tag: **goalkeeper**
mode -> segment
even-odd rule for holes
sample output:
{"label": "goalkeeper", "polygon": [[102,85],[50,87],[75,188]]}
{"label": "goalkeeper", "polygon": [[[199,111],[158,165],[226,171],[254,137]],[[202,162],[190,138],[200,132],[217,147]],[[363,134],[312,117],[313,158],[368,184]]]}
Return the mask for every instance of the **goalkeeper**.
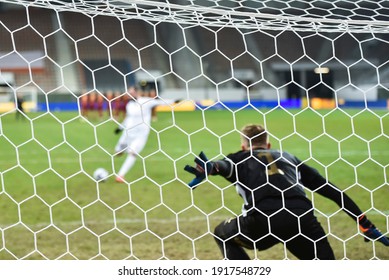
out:
{"label": "goalkeeper", "polygon": [[238,194],[242,197],[244,202],[242,215],[224,221],[215,228],[214,235],[216,241],[225,259],[250,259],[244,248],[250,249],[265,250],[279,243],[284,243],[290,252],[300,259],[308,260],[313,259],[335,259],[333,251],[328,241],[324,230],[314,215],[313,205],[304,192],[305,187],[335,202],[354,220],[358,223],[361,231],[365,236],[365,241],[376,240],[389,247],[389,239],[382,234],[362,212],[352,199],[319,174],[317,170],[307,165],[291,154],[271,149],[267,133],[261,125],[247,125],[242,130],[241,151],[228,155],[225,159],[216,161],[209,161],[203,152],[195,159],[196,167],[186,165],[184,169],[196,176],[188,185],[194,189],[208,175],[221,175],[229,181],[236,184]]}

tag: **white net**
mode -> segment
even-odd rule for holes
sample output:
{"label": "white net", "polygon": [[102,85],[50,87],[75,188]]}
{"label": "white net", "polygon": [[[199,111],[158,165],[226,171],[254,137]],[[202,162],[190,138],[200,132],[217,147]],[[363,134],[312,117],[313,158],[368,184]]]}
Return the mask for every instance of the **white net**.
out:
{"label": "white net", "polygon": [[[389,4],[385,1],[218,1],[214,0],[170,1],[2,1],[0,7],[0,80],[14,98],[0,114],[0,259],[220,259],[221,255],[213,239],[213,229],[224,219],[240,214],[241,204],[233,186],[219,177],[211,177],[193,192],[185,184],[193,178],[182,169],[203,149],[211,160],[239,150],[239,129],[246,123],[258,122],[265,125],[276,148],[289,151],[313,166],[352,197],[382,232],[387,235],[389,230],[388,147],[389,116],[387,112],[389,96]],[[159,107],[155,122],[151,123],[149,140],[121,184],[114,181],[125,159],[114,148],[119,137],[113,133],[124,118],[123,103],[128,101],[128,88],[134,85],[146,92],[156,88],[158,96],[167,104]],[[308,192],[337,259],[389,259],[389,251],[378,241],[364,243],[357,226],[341,209],[314,193]],[[18,113],[16,101],[17,93],[31,88],[38,93],[37,112]],[[248,252],[253,259],[295,259],[282,242],[269,250]],[[108,178],[95,181],[93,174],[99,167],[108,170]],[[181,102],[171,105],[169,99]]]}
{"label": "white net", "polygon": [[269,29],[284,30],[289,28],[294,30],[309,31],[331,31],[376,32],[387,32],[388,4],[384,1],[300,1],[296,0],[286,1],[232,1],[228,0],[222,1],[205,0],[151,1],[73,1],[3,1],[11,3],[16,3],[39,7],[54,9],[58,11],[74,11],[92,15],[113,15],[119,19],[138,18],[154,21],[166,21],[189,25],[202,25],[218,27],[225,26],[232,26],[236,28],[251,29]]}

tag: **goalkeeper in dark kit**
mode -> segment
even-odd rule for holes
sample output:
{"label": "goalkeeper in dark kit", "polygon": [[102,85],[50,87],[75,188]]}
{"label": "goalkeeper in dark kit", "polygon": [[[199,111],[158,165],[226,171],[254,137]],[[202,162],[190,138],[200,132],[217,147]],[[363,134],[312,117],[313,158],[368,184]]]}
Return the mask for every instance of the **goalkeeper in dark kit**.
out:
{"label": "goalkeeper in dark kit", "polygon": [[315,169],[307,165],[292,154],[272,149],[267,132],[262,125],[246,125],[241,132],[241,150],[235,153],[230,154],[224,159],[210,162],[202,151],[195,159],[196,167],[186,165],[184,169],[196,176],[189,184],[190,188],[195,188],[209,175],[221,175],[230,182],[236,184],[237,191],[244,201],[242,214],[221,223],[214,229],[214,237],[225,259],[238,260],[250,259],[244,248],[254,250],[265,250],[279,243],[284,243],[287,249],[298,258],[306,260],[316,259],[331,260],[335,257],[324,230],[314,214],[314,208],[312,203],[305,194],[304,187],[333,201],[359,225],[360,232],[364,235],[366,241],[377,241],[389,247],[389,239],[381,233],[360,209],[352,199],[325,178]]}

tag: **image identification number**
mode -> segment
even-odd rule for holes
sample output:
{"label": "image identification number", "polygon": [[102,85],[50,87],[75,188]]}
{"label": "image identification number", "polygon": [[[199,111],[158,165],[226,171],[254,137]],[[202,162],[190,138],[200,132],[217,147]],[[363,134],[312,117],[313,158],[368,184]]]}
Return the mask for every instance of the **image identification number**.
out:
{"label": "image identification number", "polygon": [[270,274],[271,272],[271,268],[269,267],[240,267],[230,266],[228,267],[212,267],[212,275],[237,275],[235,276],[242,275],[251,275],[266,276]]}

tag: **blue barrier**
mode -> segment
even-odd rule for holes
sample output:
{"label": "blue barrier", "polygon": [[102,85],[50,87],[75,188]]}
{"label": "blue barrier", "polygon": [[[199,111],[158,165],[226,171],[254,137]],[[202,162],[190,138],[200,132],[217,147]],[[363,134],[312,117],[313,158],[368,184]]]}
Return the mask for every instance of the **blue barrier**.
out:
{"label": "blue barrier", "polygon": [[277,107],[290,108],[301,108],[302,104],[301,99],[290,99],[286,100],[279,100],[281,101],[273,100],[262,100],[240,101],[234,101],[216,102],[213,104],[202,105],[200,102],[197,106],[202,109],[206,108],[215,109],[224,109],[228,108],[229,109],[252,108],[273,108]]}
{"label": "blue barrier", "polygon": [[339,107],[344,108],[369,108],[374,109],[374,108],[378,109],[381,108],[385,108],[389,109],[388,107],[389,105],[389,101],[382,99],[383,100],[371,101],[365,101],[367,102],[361,101],[345,101],[341,103],[343,104],[339,104]]}
{"label": "blue barrier", "polygon": [[[197,104],[198,108],[205,109],[230,109],[232,110],[244,108],[272,108],[281,107],[287,109],[298,109],[303,107],[303,103],[301,99],[288,99],[286,100],[262,100],[240,101],[233,101],[217,102],[210,104],[202,105],[201,102]],[[345,101],[338,105],[341,108],[365,108],[380,109],[384,108],[388,109],[389,101],[385,100],[379,100],[375,101]],[[76,102],[50,102],[48,107],[46,103],[38,103],[38,111],[47,111],[49,107],[49,111],[75,111],[79,110],[78,103]],[[103,110],[106,110],[108,104],[104,104]]]}
{"label": "blue barrier", "polygon": [[[197,106],[202,109],[206,108],[213,109],[238,109],[246,107],[249,108],[274,108],[280,106],[284,108],[301,108],[301,100],[297,99],[289,100],[281,100],[280,102],[271,100],[272,101],[254,100],[249,102],[247,101],[236,101],[216,102],[208,106],[202,105],[201,103],[197,103]],[[49,111],[75,111],[79,110],[78,103],[76,102],[50,102],[48,107],[46,103],[38,103],[38,111],[47,111],[49,107]],[[105,103],[103,109],[105,110],[107,105]]]}
{"label": "blue barrier", "polygon": [[47,105],[46,103],[38,103],[38,111],[48,111],[49,108],[49,111],[75,111],[79,110],[77,102],[51,102]]}

